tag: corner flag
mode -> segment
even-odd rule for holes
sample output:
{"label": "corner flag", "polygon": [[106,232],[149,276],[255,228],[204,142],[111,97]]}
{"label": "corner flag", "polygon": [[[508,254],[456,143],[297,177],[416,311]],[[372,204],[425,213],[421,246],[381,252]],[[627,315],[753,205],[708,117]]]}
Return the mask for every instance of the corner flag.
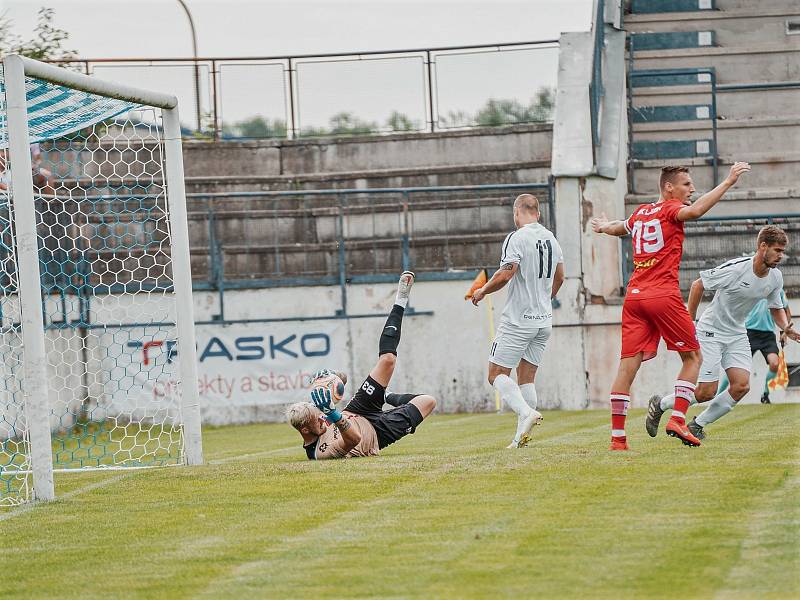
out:
{"label": "corner flag", "polygon": [[[488,274],[486,269],[482,269],[475,278],[469,290],[465,296],[465,300],[470,300],[473,296],[474,292],[487,283],[488,279]],[[489,342],[491,343],[495,337],[494,318],[494,310],[490,295],[486,295],[486,301],[488,328],[488,332]],[[501,410],[501,400],[499,392],[495,389],[495,407],[498,414]]]}
{"label": "corner flag", "polygon": [[475,291],[487,283],[488,279],[488,275],[486,269],[482,269],[478,274],[474,280],[469,290],[463,299],[467,300],[471,299]]}
{"label": "corner flag", "polygon": [[784,390],[788,386],[789,380],[788,370],[783,350],[781,350],[779,354],[779,362],[778,369],[774,377],[768,384],[769,389],[773,391],[779,388]]}

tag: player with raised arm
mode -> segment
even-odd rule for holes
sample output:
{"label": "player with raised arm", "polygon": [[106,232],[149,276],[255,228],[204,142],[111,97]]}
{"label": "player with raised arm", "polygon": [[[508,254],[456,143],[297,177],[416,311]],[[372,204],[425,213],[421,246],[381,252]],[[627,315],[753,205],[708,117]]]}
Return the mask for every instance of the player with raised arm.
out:
{"label": "player with raised arm", "polygon": [[[386,389],[394,372],[401,333],[402,321],[415,275],[407,270],[400,277],[396,299],[380,336],[378,361],[343,411],[336,409],[330,388],[320,383],[332,376],[338,377],[344,385],[348,379],[344,373],[325,370],[318,372],[312,380],[311,402],[299,402],[287,407],[287,421],[301,433],[307,457],[312,460],[378,455],[380,450],[413,432],[434,409],[437,401],[430,395],[387,393]],[[391,410],[383,411],[384,402],[393,405]]]}
{"label": "player with raised arm", "polygon": [[[704,428],[731,411],[737,402],[748,393],[752,362],[752,354],[745,323],[749,313],[758,302],[765,299],[776,323],[787,337],[796,341],[800,338],[787,319],[782,298],[783,278],[777,267],[783,257],[788,240],[784,231],[777,226],[769,225],[761,229],[757,238],[757,249],[754,256],[732,259],[713,269],[702,271],[692,285],[688,302],[688,313],[693,320],[705,290],[714,291],[714,297],[696,324],[703,359],[695,395],[697,402],[712,400],[707,409],[689,423],[688,428],[694,436],[701,440],[705,438]],[[655,396],[650,399],[646,427],[648,434],[655,438],[661,414],[675,404],[675,396],[671,394],[662,398]],[[731,386],[717,393],[721,368],[727,375]]]}
{"label": "player with raised arm", "polygon": [[695,189],[687,167],[663,167],[660,179],[660,199],[654,203],[640,205],[627,220],[609,221],[604,215],[590,220],[593,232],[621,237],[630,234],[632,239],[634,271],[628,284],[622,312],[622,346],[619,368],[610,394],[611,410],[611,450],[628,450],[625,425],[630,398],[630,389],[642,362],[655,357],[661,337],[665,340],[667,349],[679,353],[682,363],[674,388],[675,401],[671,417],[666,427],[667,435],[679,438],[685,445],[700,446],[700,441],[689,430],[685,421],[686,411],[693,397],[701,362],[700,347],[696,337],[694,324],[688,313],[679,288],[678,272],[681,260],[685,221],[698,219],[709,211],[750,167],[746,162],[735,162],[724,182],[691,203]]}
{"label": "player with raised arm", "polygon": [[[486,296],[509,284],[508,296],[490,352],[488,374],[488,380],[519,417],[514,438],[508,448],[520,448],[528,444],[532,427],[543,419],[536,409],[538,401],[534,381],[547,341],[551,335],[552,315],[552,301],[564,280],[562,249],[552,233],[538,222],[540,216],[538,199],[530,194],[521,194],[514,201],[514,221],[517,229],[508,235],[503,243],[500,267],[488,282],[472,294],[472,301],[475,306]],[[512,368],[517,369],[517,384],[510,377]]]}

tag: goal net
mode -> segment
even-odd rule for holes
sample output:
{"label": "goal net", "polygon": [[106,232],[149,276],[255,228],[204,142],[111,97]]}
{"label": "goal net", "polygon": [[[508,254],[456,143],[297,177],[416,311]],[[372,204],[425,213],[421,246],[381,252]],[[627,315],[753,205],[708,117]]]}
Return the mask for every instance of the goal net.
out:
{"label": "goal net", "polygon": [[0,77],[0,322],[0,506],[54,497],[52,471],[159,466],[202,462],[186,215],[178,116],[175,97],[115,85],[17,57],[6,57]]}

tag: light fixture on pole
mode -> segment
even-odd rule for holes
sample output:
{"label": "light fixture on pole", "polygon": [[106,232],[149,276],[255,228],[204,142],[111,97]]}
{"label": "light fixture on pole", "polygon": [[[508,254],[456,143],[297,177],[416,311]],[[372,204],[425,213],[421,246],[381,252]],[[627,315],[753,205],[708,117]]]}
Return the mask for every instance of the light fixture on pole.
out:
{"label": "light fixture on pole", "polygon": [[194,68],[195,90],[195,97],[197,126],[199,132],[202,129],[200,95],[200,80],[198,60],[197,41],[197,36],[192,16],[190,10],[183,0],[177,0],[177,1],[183,9],[187,17],[191,31],[193,48]]}

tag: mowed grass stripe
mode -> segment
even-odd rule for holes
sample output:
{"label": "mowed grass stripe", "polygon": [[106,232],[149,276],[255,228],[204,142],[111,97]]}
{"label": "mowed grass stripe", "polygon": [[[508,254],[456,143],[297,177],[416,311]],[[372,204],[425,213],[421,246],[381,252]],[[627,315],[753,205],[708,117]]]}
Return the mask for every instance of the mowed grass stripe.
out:
{"label": "mowed grass stripe", "polygon": [[[63,598],[122,594],[127,597],[272,596],[368,597],[548,595],[552,597],[632,595],[664,596],[729,595],[749,573],[775,572],[775,583],[764,588],[781,597],[797,592],[797,549],[798,440],[794,432],[800,419],[800,406],[739,407],[709,431],[713,436],[703,448],[689,449],[662,435],[651,441],[644,432],[641,410],[630,417],[631,454],[607,452],[608,418],[607,412],[547,413],[544,427],[536,427],[533,447],[520,451],[505,451],[516,421],[513,415],[438,416],[376,459],[318,463],[304,462],[296,434],[283,424],[210,429],[204,434],[208,460],[233,460],[201,467],[142,471],[131,477],[28,512],[24,517],[5,522],[7,590],[19,590],[19,596],[52,595],[56,589]],[[74,573],[74,554],[97,556],[104,575],[101,587],[73,589],[63,585]],[[771,524],[776,512],[794,524],[795,535]],[[86,482],[89,475],[58,476],[59,490],[65,477]],[[753,566],[749,571],[737,571],[743,559]],[[744,586],[744,597],[760,588]],[[35,576],[26,565],[37,564]]]}
{"label": "mowed grass stripe", "polygon": [[[490,583],[490,587],[493,587],[484,591],[487,593],[491,593],[494,589],[495,584],[496,586],[496,579],[498,579],[500,575],[497,568],[489,569],[487,573],[487,579]],[[239,591],[243,591],[254,586],[258,588],[258,577],[254,578],[250,577],[245,579],[239,583],[243,586],[243,589],[235,588],[237,592]],[[424,594],[426,590],[430,591],[435,588],[435,583],[433,587],[431,586],[429,581],[422,581],[422,586],[419,592]],[[309,565],[315,573],[320,568],[320,572],[324,572],[325,564],[317,564],[313,562]],[[273,579],[268,573],[264,573],[260,576],[261,578],[261,583],[265,584],[268,580],[270,583],[274,583]],[[512,581],[514,580],[515,574],[517,570],[517,566],[512,566],[512,571],[509,575]],[[496,486],[492,485],[491,492],[496,499],[499,496],[497,492]],[[501,552],[500,555],[504,557],[505,562],[503,564],[507,564],[511,561],[507,561],[508,557],[507,552]],[[382,594],[387,593],[391,593],[390,589],[381,589],[373,591],[378,592]],[[691,450],[683,448],[679,446],[677,451],[680,453],[691,452]],[[313,582],[305,584],[313,586],[311,588],[315,593],[319,592],[323,592],[323,590],[319,590],[315,588]],[[386,540],[386,542],[389,547],[394,547],[397,545],[393,544],[393,539]],[[594,574],[592,574],[592,579],[588,583],[588,585],[592,585],[596,580]],[[276,571],[280,571],[280,563],[276,565],[272,563]],[[368,565],[363,565],[365,571],[370,571],[370,565],[366,564]],[[466,548],[464,551],[468,553],[473,553],[473,549]],[[350,515],[344,514],[343,517],[344,520],[349,522],[347,518]],[[444,569],[439,572],[447,572],[447,565],[443,565]],[[268,563],[266,562],[258,566],[265,568]],[[668,440],[672,445],[676,442],[673,440]],[[476,534],[477,539],[481,539],[480,534]],[[419,581],[420,577],[412,578],[418,581]],[[300,585],[303,583],[299,581],[295,584]],[[581,530],[581,527],[573,528],[574,529]],[[342,545],[341,541],[337,540],[340,546]],[[310,549],[313,552],[313,543]],[[475,571],[470,574],[474,577]],[[442,559],[441,558],[441,551],[438,558]],[[404,536],[408,535],[408,533],[403,533]],[[376,523],[373,525],[380,525],[380,523]],[[626,526],[622,526],[628,529],[630,528]],[[485,545],[485,541],[480,543]],[[476,552],[480,553],[480,548]],[[502,510],[497,512],[500,512],[502,516]],[[434,483],[438,484],[439,480]],[[475,570],[479,571],[480,567]],[[501,521],[505,517],[501,517]],[[458,559],[458,556],[453,557]],[[563,593],[563,588],[560,588]],[[373,567],[378,565],[372,565]],[[613,573],[617,573],[614,570]],[[443,589],[442,592],[446,592]],[[498,566],[502,567],[502,564],[501,565]],[[309,560],[308,558],[305,560]],[[269,569],[271,571],[273,570]]]}
{"label": "mowed grass stripe", "polygon": [[[345,541],[331,538],[330,530],[340,523],[353,523],[368,522],[373,512],[383,510],[385,506],[396,504],[398,499],[415,497],[421,482],[419,478],[410,478],[391,490],[391,494],[383,493],[364,499],[350,507],[342,507],[332,515],[332,520],[319,522],[312,528],[278,540],[278,544],[261,550],[267,553],[259,559],[235,566],[221,581],[215,582],[206,590],[206,594],[214,596],[234,584],[233,594],[252,592],[253,580],[257,588],[259,584],[272,585],[271,575],[262,580],[265,571],[273,571],[278,558],[284,555],[295,557],[318,554],[318,542],[321,538],[341,546]],[[460,468],[457,463],[441,460],[442,447],[428,449],[423,446],[439,439],[425,436],[425,427],[439,426],[443,429],[452,429],[463,426],[466,420],[478,425],[477,431],[470,436],[471,444],[466,453],[485,456],[486,446],[481,444],[480,437],[485,436],[488,444],[497,445],[498,431],[513,433],[517,417],[510,415],[474,415],[469,417],[456,417],[434,420],[423,425],[414,437],[386,450],[386,455],[374,461],[393,461],[393,470],[399,469],[425,472],[424,486],[429,486],[449,471]],[[557,425],[546,431],[542,438],[559,436],[563,430],[571,432],[577,427],[573,420],[579,421],[577,428],[584,422],[592,422],[596,419],[584,413],[576,413],[577,419],[556,420]],[[339,470],[354,463],[308,463],[316,468]],[[395,463],[401,457],[410,457],[414,463]],[[393,457],[389,456],[394,449],[400,451]],[[483,467],[491,468],[491,461]],[[462,432],[453,438],[458,439]],[[363,465],[358,464],[359,471]]]}
{"label": "mowed grass stripe", "polygon": [[741,540],[739,557],[726,576],[721,590],[716,594],[716,598],[734,598],[744,593],[763,596],[769,595],[778,596],[786,589],[800,589],[800,501],[800,452],[796,451],[791,458],[793,470],[785,469],[785,476],[778,487],[768,493],[760,495],[750,517],[748,535]]}

